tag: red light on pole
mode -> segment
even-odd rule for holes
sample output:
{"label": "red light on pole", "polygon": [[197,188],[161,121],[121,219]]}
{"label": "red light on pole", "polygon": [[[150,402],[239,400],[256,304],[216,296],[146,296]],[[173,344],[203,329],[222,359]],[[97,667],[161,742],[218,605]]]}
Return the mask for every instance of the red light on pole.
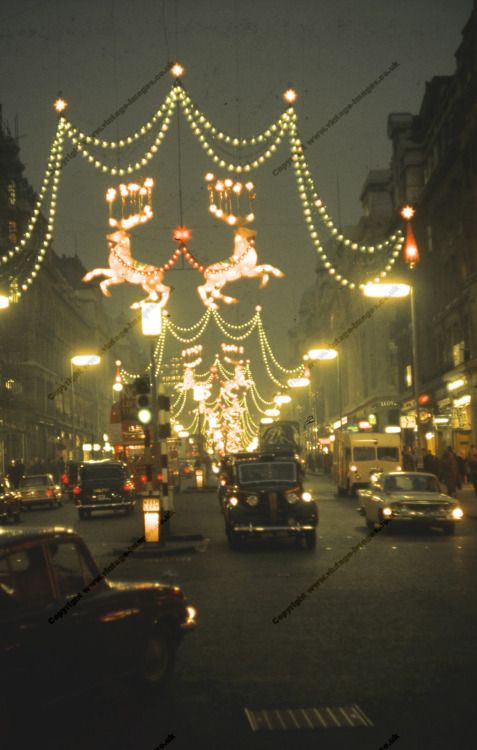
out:
{"label": "red light on pole", "polygon": [[404,258],[405,262],[409,264],[410,268],[413,268],[420,258],[416,240],[410,223],[409,221],[407,225],[406,240],[404,250]]}

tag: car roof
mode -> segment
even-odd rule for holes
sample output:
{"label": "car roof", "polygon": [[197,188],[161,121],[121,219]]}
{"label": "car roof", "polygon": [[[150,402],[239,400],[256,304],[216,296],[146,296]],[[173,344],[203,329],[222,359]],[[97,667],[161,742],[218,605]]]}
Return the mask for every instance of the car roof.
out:
{"label": "car roof", "polygon": [[38,541],[52,539],[56,540],[59,538],[70,539],[73,537],[80,538],[78,534],[73,529],[65,527],[58,527],[24,527],[20,528],[14,527],[0,527],[0,550],[26,542]]}
{"label": "car roof", "polygon": [[380,473],[380,477],[393,476],[404,476],[402,475],[411,476],[426,476],[435,477],[436,475],[431,472],[409,471],[394,471],[392,472],[384,472]]}
{"label": "car roof", "polygon": [[43,477],[50,477],[52,476],[51,472],[44,472],[46,473],[36,474],[28,474],[30,473],[25,474],[20,478],[22,479],[29,479]]}
{"label": "car roof", "polygon": [[83,461],[80,465],[80,467],[89,466],[87,467],[94,466],[101,466],[108,465],[119,466],[123,467],[127,465],[120,460],[104,459],[99,459],[97,460],[93,460]]}

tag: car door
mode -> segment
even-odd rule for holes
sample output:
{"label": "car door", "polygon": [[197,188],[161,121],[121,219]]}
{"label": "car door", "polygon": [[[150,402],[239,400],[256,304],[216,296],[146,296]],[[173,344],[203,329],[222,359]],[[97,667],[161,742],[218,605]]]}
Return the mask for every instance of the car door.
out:
{"label": "car door", "polygon": [[91,685],[109,681],[122,672],[130,669],[136,657],[138,644],[136,639],[141,612],[135,605],[133,592],[111,590],[98,570],[81,541],[77,539],[72,541],[66,540],[49,545],[49,556],[55,582],[59,597],[58,610],[69,607],[66,613],[56,621],[55,627],[68,633],[69,642],[74,644],[74,649],[65,654],[68,672],[76,678],[75,690],[87,690]]}
{"label": "car door", "polygon": [[381,511],[384,504],[384,488],[382,480],[378,480],[372,485],[371,502],[372,508],[372,512],[371,519],[377,523],[381,522]]}
{"label": "car door", "polygon": [[0,557],[0,665],[1,681],[13,696],[18,696],[26,704],[45,699],[62,690],[61,650],[58,646],[56,635],[48,623],[48,617],[54,604],[55,596],[43,544],[36,541],[23,544],[6,551]]}

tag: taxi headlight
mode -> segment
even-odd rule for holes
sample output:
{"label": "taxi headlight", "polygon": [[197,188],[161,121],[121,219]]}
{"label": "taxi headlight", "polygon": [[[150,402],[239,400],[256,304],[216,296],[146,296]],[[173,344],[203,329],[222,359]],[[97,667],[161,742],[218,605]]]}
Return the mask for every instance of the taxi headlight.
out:
{"label": "taxi headlight", "polygon": [[256,495],[250,495],[246,497],[246,501],[249,506],[254,507],[258,504],[260,498]]}
{"label": "taxi headlight", "polygon": [[353,472],[357,472],[358,470],[356,466],[355,465],[351,465],[350,467],[350,471]]}
{"label": "taxi headlight", "polygon": [[237,506],[239,501],[237,497],[233,496],[231,496],[228,501],[230,504],[230,505],[234,507]]}
{"label": "taxi headlight", "polygon": [[391,508],[389,507],[384,507],[382,511],[382,515],[386,517],[391,517],[393,512]]}
{"label": "taxi headlight", "polygon": [[304,491],[301,496],[301,499],[305,502],[311,502],[313,498],[312,497],[311,493],[307,491]]}
{"label": "taxi headlight", "polygon": [[300,500],[300,495],[296,492],[288,492],[286,496],[287,500],[290,504],[294,504]]}
{"label": "taxi headlight", "polygon": [[455,507],[452,511],[452,517],[457,520],[460,519],[462,519],[464,514],[462,508],[458,507]]}

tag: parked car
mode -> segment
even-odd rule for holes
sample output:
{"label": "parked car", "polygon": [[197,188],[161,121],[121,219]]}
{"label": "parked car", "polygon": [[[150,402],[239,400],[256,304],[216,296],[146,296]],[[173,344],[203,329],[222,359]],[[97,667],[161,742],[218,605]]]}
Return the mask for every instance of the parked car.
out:
{"label": "parked car", "polygon": [[78,482],[72,490],[80,521],[89,518],[93,511],[104,511],[108,510],[117,511],[124,510],[127,516],[133,512],[136,500],[136,491],[134,483],[125,463],[108,459],[103,460],[93,460],[84,462],[79,466]]}
{"label": "parked car", "polygon": [[437,478],[434,474],[419,472],[389,472],[372,475],[369,489],[357,490],[360,501],[359,511],[363,514],[369,528],[374,528],[376,524],[381,523],[385,520],[392,520],[392,525],[405,524],[416,524],[441,527],[446,534],[454,534],[456,525],[463,517],[463,511],[457,500],[443,493]]}
{"label": "parked car", "polygon": [[66,707],[77,701],[76,710],[86,706],[95,711],[93,691],[102,685],[111,688],[119,681],[136,679],[139,688],[163,689],[172,675],[176,652],[184,635],[196,626],[196,610],[188,605],[181,588],[156,582],[144,583],[119,583],[110,581],[101,573],[86,544],[74,530],[63,528],[11,528],[0,529],[0,671],[1,676],[0,714],[2,721],[2,737],[5,737],[5,724],[17,713],[20,723],[31,720],[33,710],[40,712],[63,701]]}
{"label": "parked car", "polygon": [[0,478],[0,523],[3,523],[9,519],[12,523],[19,523],[21,516],[21,495],[19,491],[15,490],[7,477]]}
{"label": "parked car", "polygon": [[229,457],[229,483],[225,486],[224,506],[225,528],[227,538],[232,549],[238,549],[246,537],[270,535],[292,537],[304,539],[307,549],[314,549],[316,545],[316,527],[318,523],[318,508],[310,492],[306,491],[303,486],[303,474],[300,460],[292,455],[264,454],[247,455],[243,457],[239,455]]}
{"label": "parked car", "polygon": [[50,507],[60,507],[62,504],[62,495],[60,486],[55,481],[52,474],[45,473],[36,475],[27,475],[21,478],[19,486],[19,490],[21,495],[21,505],[23,509],[33,507],[39,505],[47,505]]}

